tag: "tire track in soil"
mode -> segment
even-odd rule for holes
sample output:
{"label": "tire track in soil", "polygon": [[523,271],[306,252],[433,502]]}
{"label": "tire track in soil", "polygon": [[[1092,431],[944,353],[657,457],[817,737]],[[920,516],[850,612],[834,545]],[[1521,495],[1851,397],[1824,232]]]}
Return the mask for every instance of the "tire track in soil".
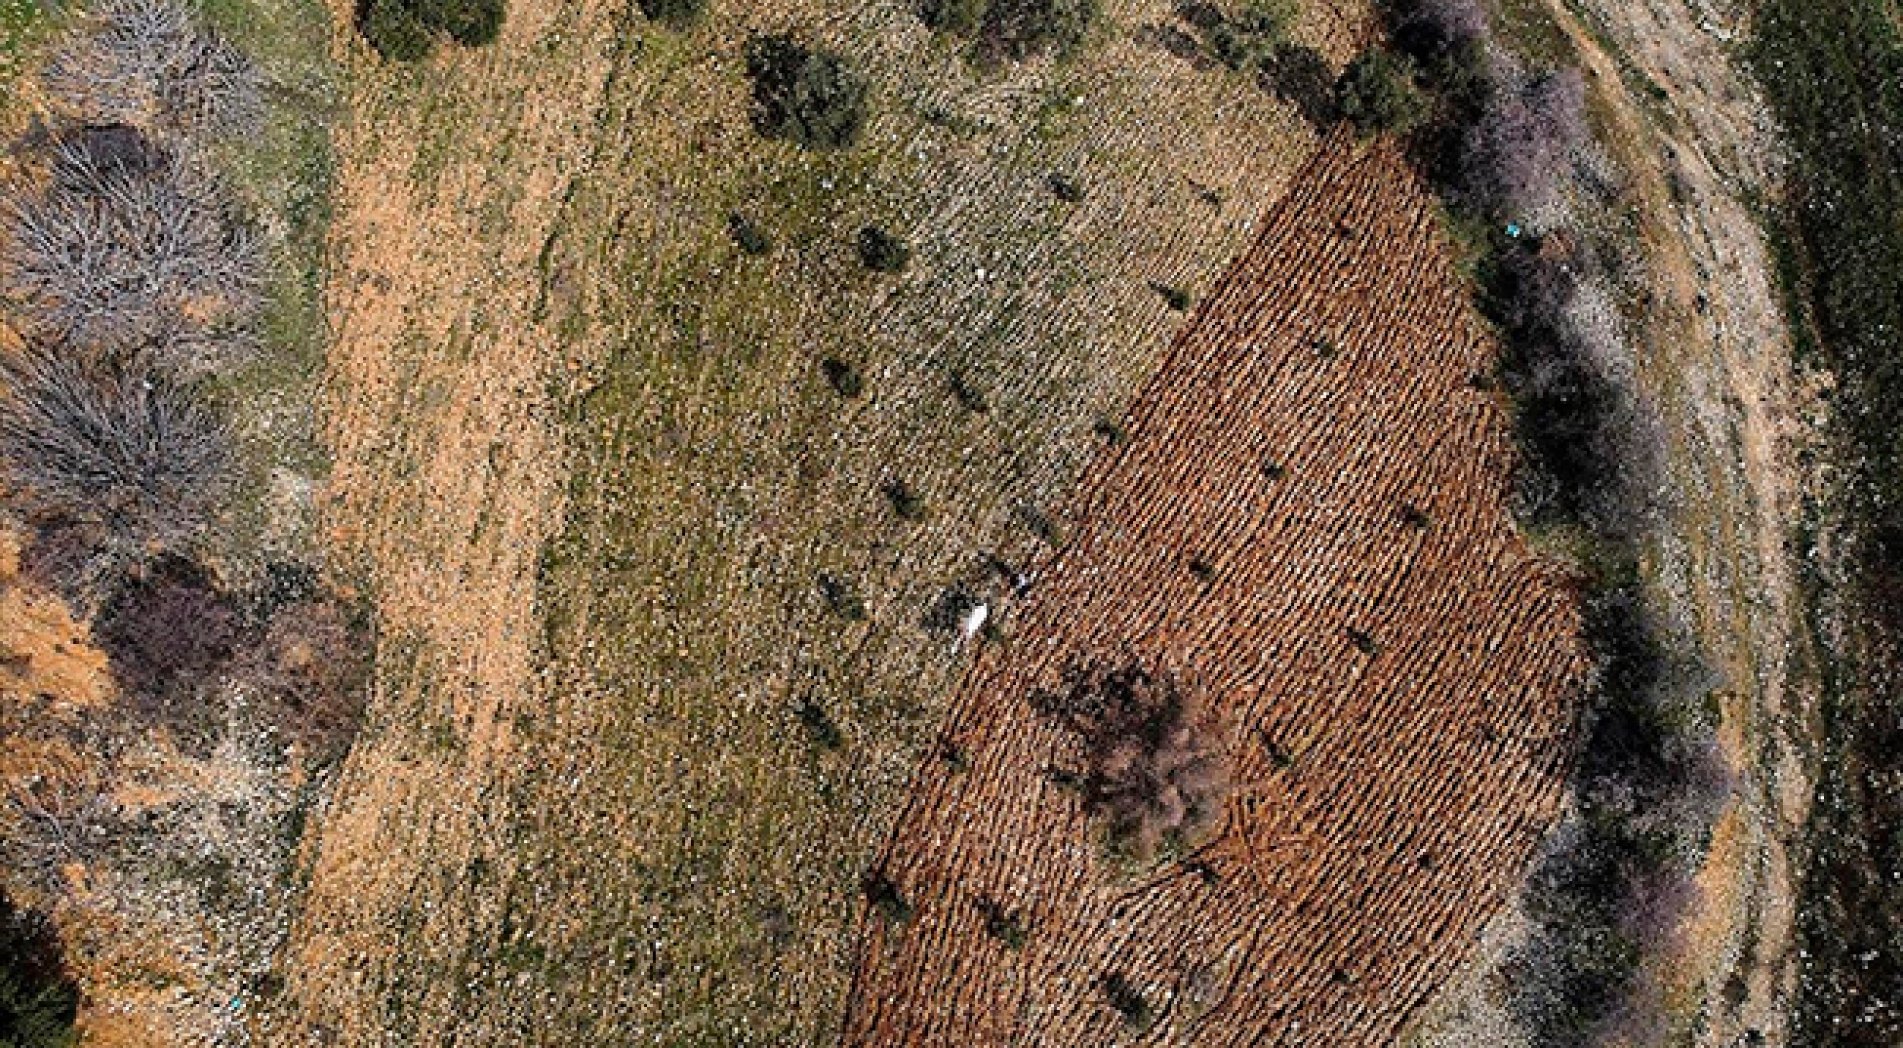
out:
{"label": "tire track in soil", "polygon": [[[1455,966],[1517,883],[1561,799],[1575,697],[1588,671],[1570,586],[1516,535],[1506,502],[1513,453],[1502,407],[1473,383],[1494,352],[1450,266],[1429,197],[1388,144],[1362,147],[1343,134],[1310,164],[1188,328],[1128,415],[1126,443],[1106,451],[1072,504],[1072,542],[1042,566],[1037,587],[1013,610],[1008,644],[983,648],[953,702],[944,733],[970,763],[928,762],[879,864],[914,909],[903,925],[866,914],[845,1039],[848,1045],[1157,1044],[1387,1044]],[[1072,742],[1025,701],[1081,657],[1127,651],[1187,667],[1208,683],[1229,720],[1237,782],[1222,829],[1194,858],[1128,877],[1112,870],[1075,795],[1053,782],[1050,769],[1078,767]],[[1110,972],[1125,978],[1155,1010],[1148,1028],[1129,1027],[1101,988]],[[983,898],[1014,903],[1029,935],[1016,951],[986,933]],[[1347,631],[1367,631],[1380,647],[1364,655]],[[1425,529],[1403,520],[1405,504],[1427,513]],[[1214,567],[1206,582],[1189,569],[1193,559]]]}

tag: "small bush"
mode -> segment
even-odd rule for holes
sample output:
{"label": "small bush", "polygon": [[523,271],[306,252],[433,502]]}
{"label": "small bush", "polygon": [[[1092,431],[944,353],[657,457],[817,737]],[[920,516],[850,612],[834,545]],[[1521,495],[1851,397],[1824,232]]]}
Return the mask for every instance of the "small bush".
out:
{"label": "small bush", "polygon": [[1070,672],[1065,694],[1042,698],[1043,710],[1075,733],[1082,743],[1088,768],[1081,781],[1087,808],[1108,822],[1113,842],[1142,859],[1151,858],[1162,845],[1187,845],[1213,828],[1220,819],[1229,788],[1229,764],[1220,749],[1220,726],[1200,690],[1175,673],[1152,671],[1136,663],[1090,665]]}
{"label": "small bush", "polygon": [[937,31],[963,36],[974,35],[981,27],[987,5],[986,0],[921,0],[918,6],[918,12],[921,19],[929,27]]}
{"label": "small bush", "polygon": [[1336,76],[1326,60],[1317,50],[1301,45],[1285,44],[1277,48],[1261,65],[1260,72],[1263,82],[1274,95],[1293,105],[1303,118],[1313,124],[1322,125],[1332,122],[1338,115],[1334,88]]}
{"label": "small bush", "polygon": [[922,625],[929,631],[952,636],[959,635],[969,617],[984,602],[962,585],[954,585],[943,590],[925,614]]}
{"label": "small bush", "polygon": [[1300,12],[1296,0],[1247,0],[1230,13],[1210,3],[1184,3],[1177,6],[1178,17],[1195,29],[1206,51],[1218,61],[1235,71],[1255,70],[1270,61],[1278,49],[1287,43],[1287,36]]}
{"label": "small bush", "polygon": [[765,137],[782,139],[815,149],[844,149],[858,142],[867,119],[868,85],[863,75],[835,53],[811,49],[786,35],[755,37],[746,47],[746,68],[752,83],[751,121],[756,130]]}
{"label": "small bush", "polygon": [[1046,181],[1056,199],[1068,204],[1079,204],[1085,199],[1085,190],[1074,178],[1062,173],[1052,173]]}
{"label": "small bush", "polygon": [[1384,132],[1405,133],[1420,123],[1430,111],[1428,101],[1414,83],[1415,66],[1405,57],[1378,49],[1363,53],[1346,68],[1336,85],[1336,107],[1340,114],[1364,133]]}
{"label": "small bush", "polygon": [[188,7],[177,0],[110,0],[96,7],[83,27],[52,53],[40,79],[50,99],[87,124],[121,123],[147,129],[183,134],[209,133],[240,135],[254,132],[262,122],[262,79],[255,66],[214,32],[198,24]]}
{"label": "small bush", "polygon": [[498,36],[506,15],[506,0],[357,0],[356,25],[361,35],[383,58],[401,62],[417,62],[431,55],[439,37],[445,36],[462,45],[474,47],[492,43]]}
{"label": "small bush", "polygon": [[989,411],[990,405],[988,398],[980,387],[962,370],[953,370],[949,376],[949,385],[954,398],[964,410],[981,414]]}
{"label": "small bush", "polygon": [[762,256],[771,252],[774,244],[767,233],[756,223],[736,211],[729,216],[728,225],[729,232],[736,245],[746,254],[754,256]]}
{"label": "small bush", "polygon": [[839,395],[849,398],[856,398],[864,394],[864,378],[859,368],[850,362],[836,357],[827,357],[821,361],[821,370],[828,383]]}
{"label": "small bush", "polygon": [[909,266],[913,251],[904,240],[876,226],[866,226],[859,233],[857,247],[862,263],[869,269],[879,273],[894,274],[901,272]]}
{"label": "small bush", "polygon": [[411,63],[425,59],[433,52],[436,42],[436,33],[422,19],[414,5],[406,0],[360,0],[357,7],[356,27],[369,45],[382,57],[396,62]]}
{"label": "small bush", "polygon": [[895,513],[902,519],[910,521],[922,518],[925,510],[925,504],[923,496],[903,480],[896,479],[886,483],[881,489]]}
{"label": "small bush", "polygon": [[1180,287],[1153,282],[1150,287],[1162,297],[1167,307],[1173,311],[1180,312],[1186,311],[1190,307],[1192,300],[1190,294]]}
{"label": "small bush", "polygon": [[123,546],[138,550],[167,545],[197,530],[223,487],[229,455],[227,432],[186,394],[145,369],[107,370],[83,367],[68,358],[30,352],[0,362],[0,378],[8,387],[0,401],[0,450],[14,498],[31,516],[53,523],[92,524]]}
{"label": "small bush", "polygon": [[77,1016],[78,988],[65,970],[59,938],[40,915],[19,911],[7,895],[0,891],[0,1045],[9,1048],[68,1048],[78,1040],[72,1026]]}
{"label": "small bush", "polygon": [[981,898],[976,903],[985,921],[985,932],[1011,950],[1021,950],[1028,940],[1028,928],[1023,918],[995,900],[988,898]]}
{"label": "small bush", "polygon": [[1100,0],[989,0],[980,25],[981,48],[989,57],[1021,61],[1037,54],[1069,52],[1081,44],[1100,15]]}
{"label": "small bush", "polygon": [[850,621],[862,621],[868,617],[868,611],[862,599],[849,582],[832,575],[822,572],[817,577],[817,587],[826,606],[835,614]]}
{"label": "small bush", "polygon": [[707,7],[707,0],[639,0],[639,6],[646,18],[677,28],[682,28],[693,24],[703,16]]}
{"label": "small bush", "polygon": [[882,872],[874,871],[865,878],[862,886],[872,910],[892,923],[906,923],[913,917],[913,910],[897,884]]}
{"label": "small bush", "polygon": [[505,14],[504,0],[411,0],[421,23],[440,31],[459,44],[472,47],[482,46],[492,43],[499,34]]}
{"label": "small bush", "polygon": [[1140,991],[1121,973],[1112,972],[1105,975],[1100,984],[1107,1001],[1129,1026],[1141,1028],[1148,1025],[1153,1016],[1153,1007]]}
{"label": "small bush", "polygon": [[795,711],[796,717],[807,730],[815,743],[826,750],[838,749],[844,742],[843,733],[829,713],[812,698],[803,699]]}

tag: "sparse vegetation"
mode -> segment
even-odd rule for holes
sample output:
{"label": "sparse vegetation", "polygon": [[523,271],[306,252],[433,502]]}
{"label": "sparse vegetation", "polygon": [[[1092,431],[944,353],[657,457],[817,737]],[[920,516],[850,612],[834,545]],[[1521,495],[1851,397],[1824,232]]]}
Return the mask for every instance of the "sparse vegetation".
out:
{"label": "sparse vegetation", "polygon": [[1064,694],[1038,697],[1040,708],[1074,733],[1083,746],[1086,769],[1079,779],[1086,805],[1107,823],[1113,844],[1145,861],[1165,847],[1179,847],[1195,842],[1219,823],[1229,788],[1229,766],[1221,744],[1221,728],[1200,689],[1176,672],[1151,670],[1136,662],[1091,664],[1070,671]]}
{"label": "sparse vegetation", "polygon": [[752,39],[746,47],[746,69],[752,84],[751,121],[760,134],[819,150],[845,149],[858,142],[868,116],[868,85],[865,76],[833,52],[813,49],[786,35],[769,35]]}

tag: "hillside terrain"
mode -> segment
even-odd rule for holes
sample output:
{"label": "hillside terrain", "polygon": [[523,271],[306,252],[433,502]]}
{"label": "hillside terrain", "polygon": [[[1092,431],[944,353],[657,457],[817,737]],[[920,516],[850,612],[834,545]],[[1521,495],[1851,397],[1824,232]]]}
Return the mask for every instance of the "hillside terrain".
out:
{"label": "hillside terrain", "polygon": [[[1582,1],[724,0],[106,0],[78,9],[0,0],[0,505],[0,1005],[0,1044],[205,1045],[1655,1045],[1892,1044],[1903,1005],[1885,887],[1888,468],[1883,276],[1898,229],[1840,222],[1831,200],[1882,213],[1880,191],[1826,177],[1844,150],[1893,181],[1903,158],[1833,137],[1825,115],[1857,53],[1895,62],[1896,28],[1853,10]],[[1857,102],[1883,128],[1896,100],[1876,90]]]}

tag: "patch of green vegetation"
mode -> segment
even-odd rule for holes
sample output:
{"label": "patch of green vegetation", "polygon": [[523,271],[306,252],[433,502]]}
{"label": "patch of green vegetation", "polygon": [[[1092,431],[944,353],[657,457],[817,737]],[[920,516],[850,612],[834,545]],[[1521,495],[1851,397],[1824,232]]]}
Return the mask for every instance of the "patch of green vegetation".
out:
{"label": "patch of green vegetation", "polygon": [[492,43],[499,34],[506,11],[506,0],[359,0],[354,21],[359,33],[384,58],[400,62],[417,62],[429,56],[440,39],[445,37],[463,46],[478,47]]}
{"label": "patch of green vegetation", "polygon": [[0,1046],[7,1048],[65,1048],[76,1043],[75,1022],[78,999],[78,988],[64,970],[60,946],[52,927],[41,915],[18,911],[8,896],[0,892]]}
{"label": "patch of green vegetation", "polygon": [[1423,121],[1431,111],[1429,101],[1415,84],[1416,70],[1409,58],[1378,48],[1364,53],[1349,64],[1336,85],[1336,108],[1341,117],[1351,122],[1364,134],[1383,132],[1405,134]]}
{"label": "patch of green vegetation", "polygon": [[638,5],[643,14],[649,19],[676,29],[686,28],[699,21],[705,15],[708,0],[638,0]]}
{"label": "patch of green vegetation", "polygon": [[17,97],[14,85],[25,70],[26,59],[34,47],[47,33],[51,20],[38,0],[0,0],[0,113],[9,108]]}
{"label": "patch of green vegetation", "polygon": [[766,137],[783,139],[812,149],[833,150],[848,148],[858,142],[868,116],[869,83],[865,75],[837,53],[810,47],[787,35],[756,36],[746,47],[746,69],[752,84],[752,122],[757,131]]}
{"label": "patch of green vegetation", "polygon": [[1802,892],[1799,917],[1806,961],[1798,1013],[1800,1036],[1807,1044],[1884,1045],[1903,1043],[1903,901],[1893,887],[1894,872],[1903,866],[1903,792],[1895,785],[1903,771],[1903,701],[1893,686],[1903,644],[1903,307],[1903,212],[1903,34],[1890,7],[1851,0],[1768,0],[1759,11],[1749,57],[1792,145],[1798,168],[1786,187],[1789,222],[1779,244],[1780,223],[1771,223],[1780,273],[1804,308],[1791,317],[1793,330],[1816,332],[1815,357],[1837,378],[1832,423],[1846,478],[1835,498],[1847,532],[1848,593],[1813,587],[1813,600],[1839,600],[1848,606],[1851,640],[1825,670],[1823,770],[1808,836],[1814,849]]}

